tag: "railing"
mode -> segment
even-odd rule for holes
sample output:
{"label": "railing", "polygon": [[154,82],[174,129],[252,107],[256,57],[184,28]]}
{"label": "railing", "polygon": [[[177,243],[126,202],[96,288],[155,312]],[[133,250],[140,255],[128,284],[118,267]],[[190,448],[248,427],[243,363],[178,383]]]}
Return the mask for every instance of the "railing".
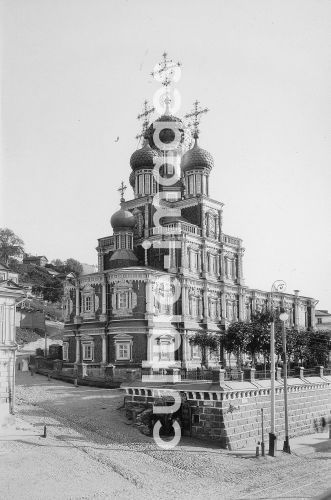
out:
{"label": "railing", "polygon": [[303,374],[305,378],[308,377],[319,376],[319,368],[312,368],[308,369],[304,369],[304,370]]}
{"label": "railing", "polygon": [[182,222],[175,222],[173,223],[168,223],[163,226],[159,226],[155,227],[149,229],[149,236],[155,235],[164,234],[177,234],[188,233],[196,235],[201,237],[201,229],[193,224]]}
{"label": "railing", "polygon": [[255,379],[258,380],[267,380],[271,378],[271,374],[270,370],[262,370],[260,371],[256,371],[255,374]]}
{"label": "railing", "polygon": [[324,368],[324,375],[329,376],[331,376],[331,368]]}
{"label": "railing", "polygon": [[107,237],[99,239],[99,243],[100,247],[105,247],[112,246],[114,242],[114,238],[112,235],[111,237]]}
{"label": "railing", "polygon": [[239,238],[234,237],[224,234],[223,233],[221,238],[223,243],[227,243],[233,245],[239,246],[241,241]]}
{"label": "railing", "polygon": [[188,370],[182,369],[181,372],[181,378],[182,380],[203,381],[208,380],[206,381],[211,381],[213,378],[213,370],[201,369],[200,371],[199,369],[195,370]]}

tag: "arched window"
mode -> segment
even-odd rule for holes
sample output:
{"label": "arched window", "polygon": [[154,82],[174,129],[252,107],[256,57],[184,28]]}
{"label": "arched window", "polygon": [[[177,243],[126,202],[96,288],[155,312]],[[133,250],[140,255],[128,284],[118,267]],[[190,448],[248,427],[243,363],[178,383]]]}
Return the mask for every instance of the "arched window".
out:
{"label": "arched window", "polygon": [[87,312],[91,311],[92,305],[92,303],[91,296],[86,296],[85,299],[84,310]]}
{"label": "arched window", "polygon": [[202,175],[198,174],[196,176],[196,194],[201,194],[202,192],[202,181],[201,176]]}
{"label": "arched window", "polygon": [[150,174],[145,174],[145,185],[144,194],[150,194],[150,182],[151,178]]}

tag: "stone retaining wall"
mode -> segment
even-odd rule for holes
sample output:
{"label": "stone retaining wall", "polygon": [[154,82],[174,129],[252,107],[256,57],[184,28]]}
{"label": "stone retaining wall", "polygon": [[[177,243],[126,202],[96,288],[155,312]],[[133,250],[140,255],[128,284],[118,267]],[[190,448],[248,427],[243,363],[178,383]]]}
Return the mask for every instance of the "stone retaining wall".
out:
{"label": "stone retaining wall", "polygon": [[[261,409],[264,409],[264,427],[265,431],[264,440],[268,443],[268,434],[270,430],[270,381],[263,381],[259,384],[252,384],[246,389],[238,383],[238,388],[233,388],[229,390],[183,390],[182,384],[170,386],[168,390],[177,390],[186,396],[187,402],[191,408],[192,428],[192,436],[219,441],[221,448],[238,449],[248,444],[254,444],[261,440]],[[312,377],[305,379],[291,379],[291,384],[288,388],[288,397],[289,435],[292,437],[315,432],[320,425],[321,417],[330,413],[331,405],[331,377]],[[284,389],[280,381],[276,388],[276,434],[279,442],[278,448],[282,448],[282,440],[284,440]],[[132,396],[132,402],[152,404],[155,398],[156,387],[133,387],[124,387],[127,394]]]}

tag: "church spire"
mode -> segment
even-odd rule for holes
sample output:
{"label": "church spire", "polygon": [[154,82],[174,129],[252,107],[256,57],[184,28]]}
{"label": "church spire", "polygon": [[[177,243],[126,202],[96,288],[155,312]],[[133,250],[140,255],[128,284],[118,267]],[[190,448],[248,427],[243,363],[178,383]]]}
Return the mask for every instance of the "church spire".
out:
{"label": "church spire", "polygon": [[137,118],[138,120],[142,120],[142,132],[136,136],[136,139],[141,139],[141,138],[145,139],[145,136],[148,128],[149,122],[149,115],[153,113],[155,110],[154,106],[149,108],[147,99],[145,100],[143,104],[143,109],[142,113],[138,114]]}
{"label": "church spire", "polygon": [[158,81],[160,81],[163,86],[167,88],[171,84],[175,77],[176,73],[176,68],[181,66],[181,62],[174,63],[172,59],[168,59],[168,55],[165,51],[162,55],[162,61],[156,64],[154,71],[150,75]]}
{"label": "church spire", "polygon": [[167,117],[171,115],[170,105],[171,101],[170,92],[170,86],[173,81],[176,81],[176,75],[177,77],[178,69],[181,65],[181,62],[174,63],[173,60],[168,58],[168,55],[165,51],[162,55],[162,58],[161,62],[156,64],[154,70],[151,74],[157,81],[161,82],[162,86],[164,87],[164,91],[162,97],[164,96],[163,101],[165,105],[165,109],[164,113]]}
{"label": "church spire", "polygon": [[121,193],[120,203],[125,202],[124,195],[124,193],[127,188],[128,187],[124,184],[123,179],[120,186],[119,190],[117,191]]}
{"label": "church spire", "polygon": [[192,134],[195,140],[195,145],[197,145],[197,141],[200,132],[199,127],[201,119],[201,115],[206,113],[210,110],[207,108],[202,109],[204,108],[199,107],[200,102],[197,99],[193,104],[193,108],[192,112],[185,115],[185,118],[193,118],[193,123],[188,125],[193,127]]}

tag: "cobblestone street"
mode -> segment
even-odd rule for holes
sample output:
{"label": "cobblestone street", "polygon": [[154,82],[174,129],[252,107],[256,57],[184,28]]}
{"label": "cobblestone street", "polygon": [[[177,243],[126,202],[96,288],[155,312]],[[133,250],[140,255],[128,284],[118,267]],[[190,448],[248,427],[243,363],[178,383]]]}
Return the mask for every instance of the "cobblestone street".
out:
{"label": "cobblestone street", "polygon": [[[314,441],[307,439],[293,440],[292,455],[280,454],[275,458],[268,457],[256,459],[252,451],[232,452],[221,450],[215,445],[183,437],[179,446],[173,450],[165,451],[156,447],[152,438],[140,434],[125,418],[123,411],[118,409],[123,403],[123,393],[119,390],[109,390],[87,387],[77,387],[38,375],[32,377],[28,374],[19,374],[17,379],[16,406],[19,427],[27,429],[13,438],[8,438],[0,440],[0,459],[4,465],[0,469],[1,489],[1,499],[56,498],[158,498],[163,499],[172,497],[241,499],[248,498],[316,498],[331,486],[330,468],[331,446],[327,432],[314,436]],[[40,437],[45,423],[47,427],[47,439]]]}

